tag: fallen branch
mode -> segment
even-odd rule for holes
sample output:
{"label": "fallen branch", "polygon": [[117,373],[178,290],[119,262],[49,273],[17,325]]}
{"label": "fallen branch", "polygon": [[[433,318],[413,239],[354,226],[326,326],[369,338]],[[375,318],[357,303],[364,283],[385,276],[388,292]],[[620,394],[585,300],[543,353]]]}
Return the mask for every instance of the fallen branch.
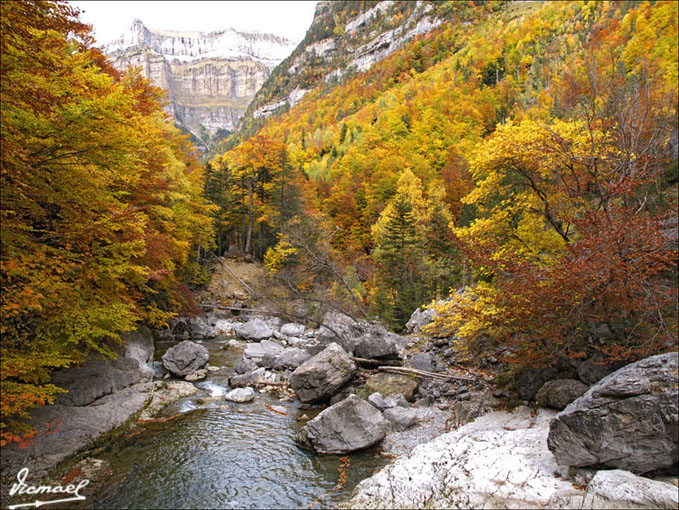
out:
{"label": "fallen branch", "polygon": [[[379,366],[378,370],[382,371],[408,375],[413,375],[417,377],[445,381],[460,381],[469,383],[472,382],[476,382],[476,379],[469,378],[444,374],[439,374],[406,367],[390,366]],[[484,385],[487,382],[483,381]]]}
{"label": "fallen branch", "polygon": [[357,357],[351,357],[351,359],[357,363],[361,364],[372,365],[382,365],[386,363],[390,366],[394,366],[398,367],[402,365],[397,361],[368,359]]}

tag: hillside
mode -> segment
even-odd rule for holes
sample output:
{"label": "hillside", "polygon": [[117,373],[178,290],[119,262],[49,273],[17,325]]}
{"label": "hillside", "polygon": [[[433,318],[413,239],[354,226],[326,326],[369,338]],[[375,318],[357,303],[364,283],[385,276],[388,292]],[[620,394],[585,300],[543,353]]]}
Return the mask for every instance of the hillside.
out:
{"label": "hillside", "polygon": [[[676,342],[675,321],[657,323],[650,315],[676,291],[658,287],[654,277],[673,266],[662,232],[676,220],[676,86],[677,82],[676,3],[449,2],[428,11],[424,3],[416,4],[431,19],[444,19],[435,30],[419,36],[363,72],[353,74],[349,59],[331,53],[317,69],[316,85],[290,110],[268,118],[252,137],[209,163],[208,191],[221,208],[217,240],[221,250],[241,248],[265,259],[274,274],[304,285],[296,291],[308,292],[316,281],[335,282],[335,297],[361,309],[368,309],[401,328],[417,305],[445,298],[450,290],[475,282],[487,309],[465,304],[464,320],[470,340],[497,323],[499,333],[514,342],[523,329],[534,335],[573,334],[581,348],[605,318],[605,344],[643,324],[661,337]],[[287,74],[309,47],[331,37],[321,20],[335,19],[337,47],[350,47],[353,31],[344,30],[369,13],[376,26],[387,27],[402,4],[382,2],[340,23],[341,4],[322,5],[304,43],[271,76]],[[597,288],[592,271],[619,273],[619,268],[649,257],[637,289],[613,277],[609,289],[611,302],[594,311],[583,297]],[[525,303],[557,291],[559,305],[543,312],[554,317],[552,333],[546,332],[529,310],[520,317],[510,311],[519,304],[506,297],[510,289]],[[282,79],[280,87],[265,84],[251,108],[285,97],[293,87],[313,87],[314,79]],[[626,244],[643,233],[632,258],[611,254],[610,266],[602,267],[596,255],[609,249],[617,235]],[[566,276],[557,269],[573,271],[558,289],[538,286],[538,274],[552,267],[554,282]],[[449,327],[459,325],[460,316],[449,307],[440,311]],[[316,267],[314,251],[335,268],[331,276]],[[655,306],[642,296],[644,287],[657,290]],[[573,313],[581,314],[575,329],[561,321]],[[339,84],[330,83],[338,68],[347,73]],[[246,122],[240,135],[246,137],[254,125]],[[621,306],[620,292],[631,297]]]}

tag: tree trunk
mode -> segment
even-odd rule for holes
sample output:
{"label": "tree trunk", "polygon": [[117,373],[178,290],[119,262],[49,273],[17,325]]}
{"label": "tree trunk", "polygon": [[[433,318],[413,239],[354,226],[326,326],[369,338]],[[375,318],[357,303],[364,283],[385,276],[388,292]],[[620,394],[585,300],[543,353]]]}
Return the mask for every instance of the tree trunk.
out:
{"label": "tree trunk", "polygon": [[252,181],[250,181],[249,186],[249,210],[248,227],[245,248],[245,254],[251,254],[251,244],[253,227],[254,219],[254,187]]}

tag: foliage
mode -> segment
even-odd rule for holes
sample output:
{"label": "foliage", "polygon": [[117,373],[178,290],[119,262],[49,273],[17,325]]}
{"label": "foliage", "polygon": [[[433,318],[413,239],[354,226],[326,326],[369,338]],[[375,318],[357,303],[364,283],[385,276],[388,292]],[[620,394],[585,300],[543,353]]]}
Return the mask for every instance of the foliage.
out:
{"label": "foliage", "polygon": [[186,285],[192,263],[190,258],[194,245],[209,242],[211,231],[208,206],[201,197],[203,174],[187,140],[169,123],[162,109],[162,92],[134,73],[121,77],[92,44],[89,27],[77,21],[77,13],[63,2],[11,2],[3,4],[1,22],[2,190],[1,264],[2,298],[2,441],[15,439],[28,428],[18,418],[27,418],[26,409],[52,400],[59,389],[48,383],[50,370],[83,360],[91,351],[113,357],[121,332],[130,331],[141,320],[157,325],[191,303]]}

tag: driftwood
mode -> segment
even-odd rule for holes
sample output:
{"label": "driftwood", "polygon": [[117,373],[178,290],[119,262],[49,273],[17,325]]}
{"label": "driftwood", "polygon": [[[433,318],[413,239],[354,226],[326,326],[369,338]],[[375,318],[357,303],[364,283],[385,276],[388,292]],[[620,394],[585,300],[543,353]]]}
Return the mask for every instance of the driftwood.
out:
{"label": "driftwood", "polygon": [[352,360],[359,364],[370,365],[384,365],[386,362],[390,366],[394,366],[398,367],[401,366],[398,361],[382,360],[369,359],[357,357],[351,357]]}
{"label": "driftwood", "polygon": [[487,385],[487,383],[481,379],[477,379],[451,375],[447,374],[439,374],[421,370],[406,367],[388,366],[379,366],[378,370],[392,373],[408,375],[413,375],[417,377],[435,380],[446,381],[459,381],[468,383],[480,381]]}

